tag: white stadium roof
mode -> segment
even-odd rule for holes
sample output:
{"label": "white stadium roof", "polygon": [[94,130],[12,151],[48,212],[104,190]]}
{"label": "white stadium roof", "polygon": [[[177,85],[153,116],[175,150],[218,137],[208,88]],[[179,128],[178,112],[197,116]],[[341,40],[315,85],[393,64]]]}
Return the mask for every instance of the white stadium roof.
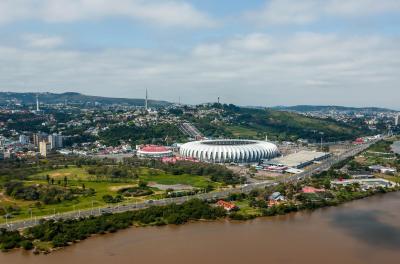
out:
{"label": "white stadium roof", "polygon": [[233,162],[237,163],[256,162],[260,161],[262,159],[269,159],[277,156],[279,152],[277,147],[275,144],[265,141],[252,140],[234,139],[219,139],[217,140],[211,140],[195,141],[184,144],[180,147],[180,155],[183,157],[188,157],[197,159],[201,161],[220,163],[226,163]]}

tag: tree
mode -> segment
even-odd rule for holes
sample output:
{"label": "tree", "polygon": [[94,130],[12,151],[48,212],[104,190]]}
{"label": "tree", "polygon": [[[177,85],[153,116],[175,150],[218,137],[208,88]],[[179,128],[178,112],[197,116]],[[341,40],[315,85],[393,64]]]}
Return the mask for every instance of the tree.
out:
{"label": "tree", "polygon": [[142,188],[142,189],[147,187],[148,183],[145,181],[139,180],[138,186],[140,187],[138,188]]}

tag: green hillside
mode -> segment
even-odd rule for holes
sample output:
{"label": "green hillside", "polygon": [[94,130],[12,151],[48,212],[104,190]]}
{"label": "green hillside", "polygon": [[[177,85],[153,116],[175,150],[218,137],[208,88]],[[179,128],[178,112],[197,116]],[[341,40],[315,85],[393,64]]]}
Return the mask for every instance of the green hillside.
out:
{"label": "green hillside", "polygon": [[368,134],[369,131],[363,127],[358,127],[328,119],[321,119],[309,117],[295,113],[270,109],[256,109],[242,108],[231,105],[222,106],[223,113],[219,120],[215,115],[208,118],[196,119],[191,120],[195,125],[209,137],[224,137],[245,138],[264,139],[267,135],[270,139],[279,140],[295,140],[301,138],[313,141],[319,141],[322,135],[324,141],[332,141],[353,139],[361,135]]}
{"label": "green hillside", "polygon": [[[72,92],[68,92],[59,94],[55,93],[26,93],[4,92],[0,92],[0,105],[5,105],[11,103],[17,103],[25,105],[32,105],[36,103],[36,96],[38,95],[41,103],[48,104],[62,104],[66,103],[71,104],[77,104],[81,105],[86,104],[91,104],[114,105],[139,106],[144,106],[144,99],[115,98],[107,97],[85,95],[83,94]],[[149,107],[156,107],[169,105],[170,103],[163,101],[149,100]]]}

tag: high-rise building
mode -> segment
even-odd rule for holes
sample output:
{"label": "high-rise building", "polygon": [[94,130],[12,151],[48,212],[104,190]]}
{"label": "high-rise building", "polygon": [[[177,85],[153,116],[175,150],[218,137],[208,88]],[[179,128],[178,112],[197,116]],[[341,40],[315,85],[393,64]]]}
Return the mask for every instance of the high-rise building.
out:
{"label": "high-rise building", "polygon": [[39,143],[42,141],[47,141],[48,139],[48,134],[40,132],[39,133],[35,133],[33,136],[33,142],[36,147],[39,147]]}
{"label": "high-rise building", "polygon": [[19,142],[24,145],[26,145],[30,143],[30,138],[28,136],[24,135],[20,135],[19,138]]}
{"label": "high-rise building", "polygon": [[48,141],[50,145],[51,149],[58,149],[63,147],[63,136],[60,134],[55,134],[55,133],[48,136]]}
{"label": "high-rise building", "polygon": [[400,119],[399,121],[400,117],[400,114],[398,114],[395,118],[395,126],[399,126],[399,125]]}
{"label": "high-rise building", "polygon": [[48,153],[49,151],[50,153],[51,147],[50,143],[49,143],[45,141],[41,141],[39,144],[39,151],[41,156],[46,157]]}

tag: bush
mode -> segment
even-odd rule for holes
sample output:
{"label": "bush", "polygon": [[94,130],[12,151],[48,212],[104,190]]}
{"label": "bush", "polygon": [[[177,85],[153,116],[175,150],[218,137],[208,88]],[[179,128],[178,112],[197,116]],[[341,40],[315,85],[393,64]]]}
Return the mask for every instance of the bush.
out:
{"label": "bush", "polygon": [[20,244],[23,249],[28,250],[32,250],[33,248],[33,243],[31,241],[27,240],[23,240]]}
{"label": "bush", "polygon": [[116,195],[118,196],[114,197],[111,195],[104,195],[102,198],[104,202],[109,203],[118,203],[123,201],[123,197],[120,195]]}

